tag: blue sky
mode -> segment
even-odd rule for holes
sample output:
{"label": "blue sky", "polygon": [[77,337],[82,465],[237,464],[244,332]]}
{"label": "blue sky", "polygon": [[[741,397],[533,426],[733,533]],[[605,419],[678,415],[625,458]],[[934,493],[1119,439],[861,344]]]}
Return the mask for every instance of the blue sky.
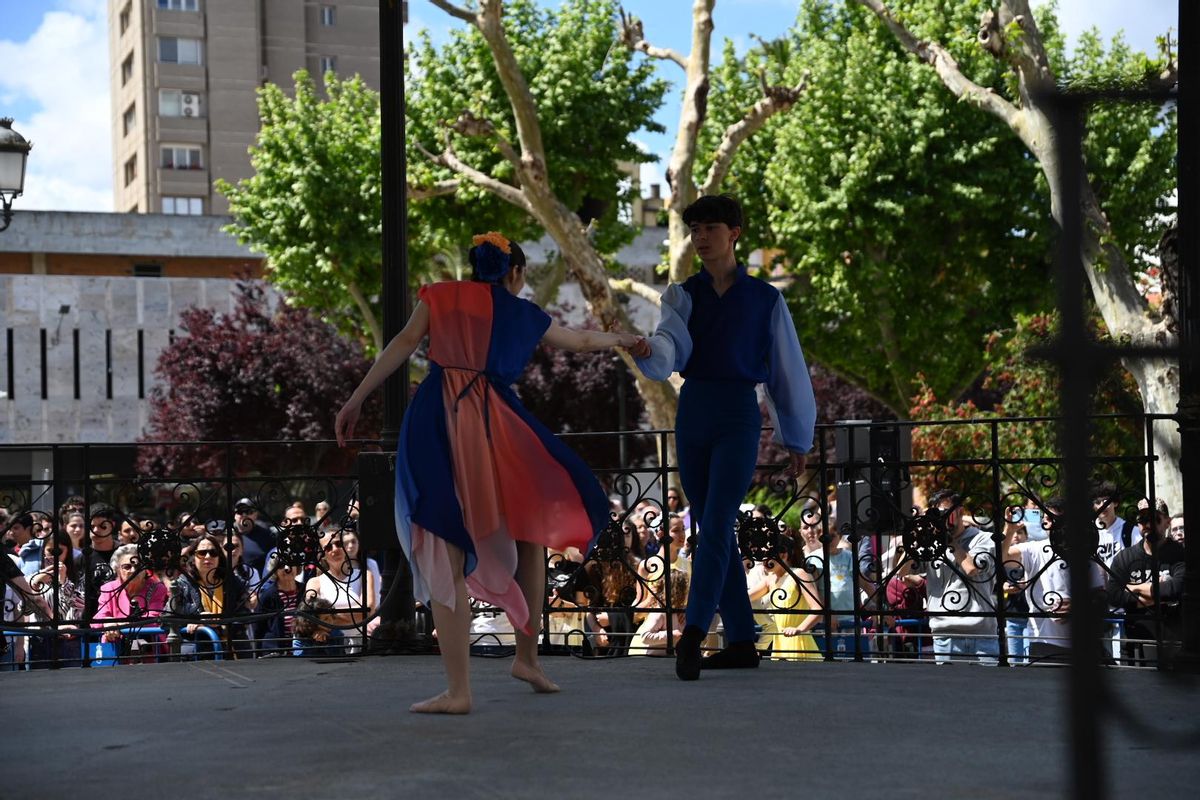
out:
{"label": "blue sky", "polygon": [[[13,116],[15,128],[36,144],[29,161],[26,195],[17,202],[24,208],[75,210],[111,210],[111,156],[108,75],[106,0],[0,0],[0,116]],[[1093,24],[1107,37],[1122,29],[1134,47],[1153,51],[1155,37],[1176,25],[1178,0],[1059,0],[1059,19],[1071,37]],[[793,22],[799,0],[718,0],[714,13],[715,33],[714,52],[720,54],[719,40],[730,37],[740,51],[745,49],[753,32],[769,39],[787,29]],[[690,0],[624,0],[624,8],[643,19],[648,40],[686,53],[690,47]],[[643,168],[643,186],[660,181],[671,143],[679,107],[669,100],[658,116],[669,132],[666,136],[643,134],[638,141],[663,160]],[[410,0],[410,29],[428,27],[436,39],[445,37],[452,23],[457,23],[426,0]],[[682,74],[677,66],[665,62],[659,66],[664,77],[677,83]],[[551,7],[560,0],[538,0]]]}

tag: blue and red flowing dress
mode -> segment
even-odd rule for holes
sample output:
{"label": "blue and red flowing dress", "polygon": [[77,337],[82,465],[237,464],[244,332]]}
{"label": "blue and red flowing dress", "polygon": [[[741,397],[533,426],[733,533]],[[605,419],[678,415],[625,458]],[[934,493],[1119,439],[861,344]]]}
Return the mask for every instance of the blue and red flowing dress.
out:
{"label": "blue and red flowing dress", "polygon": [[517,541],[534,542],[559,551],[573,546],[585,552],[608,519],[609,500],[586,464],[523,407],[510,385],[519,378],[552,320],[543,310],[500,286],[481,282],[444,282],[420,288],[419,298],[429,308],[429,374],[416,391],[404,418],[399,437],[396,467],[396,520],[399,539],[412,568],[415,598],[428,605],[434,600],[453,609],[456,601],[447,542],[465,553],[464,573],[470,595],[506,610],[514,628],[532,633],[531,612],[516,581]]}

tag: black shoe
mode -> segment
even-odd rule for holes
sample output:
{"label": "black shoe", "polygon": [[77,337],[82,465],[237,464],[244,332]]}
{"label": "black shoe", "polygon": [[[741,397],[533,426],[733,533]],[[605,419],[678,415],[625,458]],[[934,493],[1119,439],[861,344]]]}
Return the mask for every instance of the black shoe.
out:
{"label": "black shoe", "polygon": [[702,658],[701,669],[751,669],[759,667],[760,657],[753,642],[746,641],[733,643],[724,649],[708,657]]}
{"label": "black shoe", "polygon": [[698,679],[701,668],[701,647],[705,634],[699,627],[689,625],[685,628],[676,644],[676,673],[679,679],[686,681],[693,681]]}

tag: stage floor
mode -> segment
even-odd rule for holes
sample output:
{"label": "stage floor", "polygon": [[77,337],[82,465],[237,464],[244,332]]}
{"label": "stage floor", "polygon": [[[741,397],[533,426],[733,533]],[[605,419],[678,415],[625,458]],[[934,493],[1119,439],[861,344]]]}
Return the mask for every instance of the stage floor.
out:
{"label": "stage floor", "polygon": [[[547,672],[564,687],[561,695],[536,695],[508,676],[508,659],[472,659],[475,710],[468,718],[410,715],[408,705],[442,689],[439,660],[428,655],[337,661],[286,659],[127,666],[119,668],[0,674],[0,709],[6,747],[0,798],[286,798],[624,798],[1026,798],[1065,797],[1069,791],[1069,734],[1065,712],[1065,669],[767,662],[757,671],[705,673],[698,683],[676,681],[671,660],[650,658],[589,661],[560,657],[546,659]],[[1200,723],[1200,684],[1153,672],[1109,671],[1104,678],[1160,735],[1145,737],[1126,721],[1109,716],[1104,738],[1110,797],[1194,798],[1200,782],[1200,753],[1163,742]]]}

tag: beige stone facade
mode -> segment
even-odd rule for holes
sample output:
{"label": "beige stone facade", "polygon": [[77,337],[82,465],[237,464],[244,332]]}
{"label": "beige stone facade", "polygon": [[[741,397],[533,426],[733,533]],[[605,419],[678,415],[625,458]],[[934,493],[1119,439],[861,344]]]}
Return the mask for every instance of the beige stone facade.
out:
{"label": "beige stone facade", "polygon": [[303,68],[316,76],[329,69],[343,76],[358,74],[374,89],[379,86],[378,5],[375,0],[109,0],[110,75],[114,146],[114,209],[125,213],[224,214],[229,208],[212,184],[219,177],[233,182],[252,175],[248,152],[259,127],[255,91],[268,81],[289,88],[294,71]]}

